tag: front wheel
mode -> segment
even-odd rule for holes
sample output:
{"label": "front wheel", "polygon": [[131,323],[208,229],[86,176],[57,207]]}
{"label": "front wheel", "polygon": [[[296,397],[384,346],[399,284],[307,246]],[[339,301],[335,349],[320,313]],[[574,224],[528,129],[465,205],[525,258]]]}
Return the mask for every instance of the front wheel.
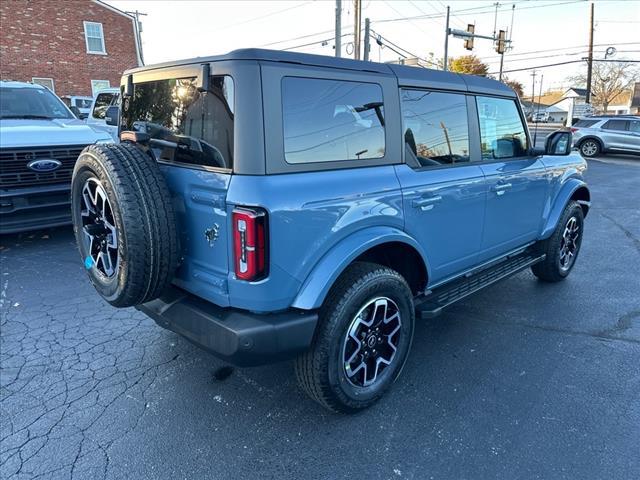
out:
{"label": "front wheel", "polygon": [[370,406],[379,399],[400,374],[409,352],[414,331],[414,310],[412,293],[404,278],[394,270],[373,263],[355,263],[344,272],[331,290],[320,311],[320,320],[311,349],[299,357],[295,363],[296,376],[301,387],[311,398],[326,408],[339,412],[352,413]]}
{"label": "front wheel", "polygon": [[532,271],[540,280],[548,282],[558,282],[567,277],[574,266],[581,246],[583,232],[584,216],[582,209],[577,202],[573,201],[566,206],[554,232],[548,239],[541,241],[537,246],[539,252],[547,254],[545,260],[532,266]]}

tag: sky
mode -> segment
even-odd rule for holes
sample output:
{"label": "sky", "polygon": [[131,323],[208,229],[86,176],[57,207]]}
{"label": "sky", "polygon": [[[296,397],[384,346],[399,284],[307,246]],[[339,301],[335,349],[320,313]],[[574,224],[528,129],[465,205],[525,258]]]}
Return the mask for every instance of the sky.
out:
{"label": "sky", "polygon": [[[535,79],[531,74],[531,67],[586,58],[589,33],[589,2],[585,0],[524,0],[500,1],[495,19],[495,1],[362,0],[362,29],[366,18],[370,18],[372,32],[383,37],[382,48],[372,39],[371,59],[375,61],[393,61],[401,57],[391,49],[402,51],[405,56],[418,56],[426,59],[443,57],[444,51],[446,5],[451,7],[450,28],[465,30],[468,23],[475,23],[475,33],[493,36],[494,25],[509,32],[512,47],[504,56],[504,69],[506,77],[522,82],[528,95],[535,83],[536,95],[542,82],[542,91],[564,89],[573,85],[566,78],[586,70],[586,62],[537,69]],[[142,44],[146,64],[225,53],[238,48],[255,47],[282,49],[334,56],[335,0],[290,1],[204,1],[105,0],[121,10],[142,12]],[[617,51],[612,59],[640,59],[640,0],[595,0],[594,58],[604,58],[606,47],[613,46]],[[500,59],[491,40],[476,39],[473,52],[463,49],[463,39],[449,37],[449,57],[474,53],[490,66],[490,73],[498,72]],[[342,0],[342,56],[352,57],[354,22],[353,0]]]}

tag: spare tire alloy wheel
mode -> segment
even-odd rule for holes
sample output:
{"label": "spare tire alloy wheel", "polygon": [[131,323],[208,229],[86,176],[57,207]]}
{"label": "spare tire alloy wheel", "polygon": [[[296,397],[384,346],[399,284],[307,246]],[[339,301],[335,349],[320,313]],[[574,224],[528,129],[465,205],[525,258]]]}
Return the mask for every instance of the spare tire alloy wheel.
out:
{"label": "spare tire alloy wheel", "polygon": [[368,302],[356,315],[348,329],[343,344],[342,354],[345,374],[349,382],[355,387],[367,387],[374,384],[387,366],[393,362],[398,348],[399,334],[402,324],[399,308],[394,301],[386,297],[377,297]]}
{"label": "spare tire alloy wheel", "polygon": [[84,235],[84,249],[87,254],[85,258],[85,265],[88,269],[94,264],[99,273],[109,278],[115,275],[119,266],[118,243],[118,236],[112,207],[105,190],[97,178],[91,177],[85,181],[82,191],[82,231]]}
{"label": "spare tire alloy wheel", "polygon": [[123,143],[116,145],[90,145],[83,150],[75,164],[71,189],[72,214],[75,236],[85,268],[95,289],[110,304],[117,307],[130,307],[158,298],[170,284],[177,267],[179,247],[173,207],[170,193],[157,163],[151,156],[134,144]]}

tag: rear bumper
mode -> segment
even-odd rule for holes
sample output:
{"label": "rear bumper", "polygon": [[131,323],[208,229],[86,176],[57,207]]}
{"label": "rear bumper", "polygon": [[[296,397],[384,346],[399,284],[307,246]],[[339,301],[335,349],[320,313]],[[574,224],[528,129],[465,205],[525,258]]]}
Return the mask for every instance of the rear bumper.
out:
{"label": "rear bumper", "polygon": [[221,308],[173,286],[163,297],[135,307],[151,317],[158,325],[181,335],[193,343],[228,362],[240,366],[255,366],[292,358],[310,347],[318,318],[317,312],[291,310],[268,314],[258,314],[230,308]]}
{"label": "rear bumper", "polygon": [[61,184],[36,187],[8,189],[0,189],[0,234],[7,234],[71,224],[70,199],[70,184]]}

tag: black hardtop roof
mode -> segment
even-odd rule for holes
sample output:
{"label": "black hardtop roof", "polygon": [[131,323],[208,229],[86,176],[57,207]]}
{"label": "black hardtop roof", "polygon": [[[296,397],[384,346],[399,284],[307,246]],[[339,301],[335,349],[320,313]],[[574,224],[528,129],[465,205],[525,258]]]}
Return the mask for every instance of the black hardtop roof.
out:
{"label": "black hardtop roof", "polygon": [[362,71],[396,76],[400,86],[410,86],[465,91],[515,97],[513,90],[504,84],[489,78],[430,69],[399,65],[364,61],[303,53],[253,48],[235,50],[223,55],[200,57],[174,61],[134,68],[124,72],[124,75],[156,69],[222,61],[247,60],[277,62],[341,69]]}

